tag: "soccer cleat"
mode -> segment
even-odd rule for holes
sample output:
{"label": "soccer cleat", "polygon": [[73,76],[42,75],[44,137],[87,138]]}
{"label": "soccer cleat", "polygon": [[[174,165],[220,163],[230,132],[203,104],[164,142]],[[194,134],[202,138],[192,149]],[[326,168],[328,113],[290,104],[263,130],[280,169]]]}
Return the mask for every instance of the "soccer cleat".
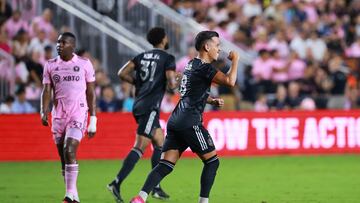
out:
{"label": "soccer cleat", "polygon": [[124,200],[121,198],[119,186],[113,181],[112,183],[111,181],[111,183],[107,185],[107,189],[110,191],[114,198],[117,203],[124,203]]}
{"label": "soccer cleat", "polygon": [[154,188],[151,194],[152,194],[152,197],[157,199],[166,200],[170,198],[170,196],[163,191],[161,187],[157,187],[159,188]]}
{"label": "soccer cleat", "polygon": [[130,203],[145,203],[145,201],[139,196],[137,196],[135,197],[130,200]]}
{"label": "soccer cleat", "polygon": [[65,197],[62,203],[73,203],[74,202],[71,198],[67,197]]}

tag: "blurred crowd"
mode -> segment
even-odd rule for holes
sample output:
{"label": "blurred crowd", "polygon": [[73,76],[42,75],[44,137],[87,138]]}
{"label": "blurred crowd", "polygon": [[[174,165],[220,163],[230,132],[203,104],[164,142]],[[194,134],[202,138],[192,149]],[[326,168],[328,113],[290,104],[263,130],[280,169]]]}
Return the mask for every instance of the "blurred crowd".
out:
{"label": "blurred crowd", "polygon": [[[241,68],[238,75],[242,78],[235,88],[228,88],[213,86],[211,90],[212,95],[224,98],[226,106],[222,110],[248,110],[263,111],[289,109],[304,109],[309,110],[330,108],[335,109],[348,109],[357,108],[360,104],[359,90],[360,24],[360,1],[339,0],[231,0],[162,0],[179,13],[196,21],[209,29],[217,31],[221,37],[227,39],[255,57],[252,63]],[[9,93],[1,100],[0,113],[30,113],[39,111],[39,102],[42,86],[42,73],[44,63],[57,55],[55,47],[58,34],[70,29],[66,27],[55,28],[52,23],[52,11],[46,8],[40,16],[36,16],[34,9],[37,0],[13,1],[0,0],[0,84],[8,84]],[[96,73],[98,111],[106,112],[131,111],[134,100],[134,88],[128,83],[110,80],[100,62],[84,49],[78,49],[77,54],[89,58],[93,63]],[[179,98],[177,93],[166,93],[161,108],[162,112],[171,112]],[[177,71],[182,72],[187,62],[197,54],[193,47],[189,47],[188,55],[177,59]],[[221,59],[212,64],[221,71],[226,72],[229,68],[226,61]],[[207,110],[218,110],[208,106]]]}
{"label": "blurred crowd", "polygon": [[[359,83],[360,31],[360,1],[340,0],[235,0],[174,0],[165,2],[179,13],[185,16],[192,18],[209,29],[217,31],[221,37],[233,42],[242,49],[247,51],[255,56],[251,65],[245,67],[239,75],[243,75],[243,80],[239,83],[237,88],[232,90],[225,90],[214,87],[214,92],[225,97],[229,104],[228,109],[253,109],[257,111],[267,111],[273,109],[306,109],[310,110],[330,108],[345,109],[357,108],[359,104]],[[179,68],[183,67],[183,63],[179,60]],[[189,50],[189,55],[192,55],[193,50]]]}

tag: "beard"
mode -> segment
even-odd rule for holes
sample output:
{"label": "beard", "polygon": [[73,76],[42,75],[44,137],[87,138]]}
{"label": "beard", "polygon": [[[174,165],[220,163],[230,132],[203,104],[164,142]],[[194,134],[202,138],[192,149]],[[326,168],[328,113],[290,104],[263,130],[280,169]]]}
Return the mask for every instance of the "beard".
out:
{"label": "beard", "polygon": [[169,49],[169,45],[168,41],[165,45],[164,49],[167,50]]}

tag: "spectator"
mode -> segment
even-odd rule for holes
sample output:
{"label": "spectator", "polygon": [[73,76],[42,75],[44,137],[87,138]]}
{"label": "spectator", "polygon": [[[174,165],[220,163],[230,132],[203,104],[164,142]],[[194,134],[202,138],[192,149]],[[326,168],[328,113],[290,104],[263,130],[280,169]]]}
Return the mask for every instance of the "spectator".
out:
{"label": "spectator", "polygon": [[300,92],[300,87],[299,83],[295,82],[290,82],[288,87],[288,91],[287,104],[291,109],[298,109],[300,105],[303,98],[301,97]]}
{"label": "spectator", "polygon": [[6,1],[8,0],[0,0],[0,25],[2,25],[6,20],[12,16],[12,9],[11,5]]}
{"label": "spectator", "polygon": [[196,49],[192,46],[188,48],[187,55],[179,59],[176,64],[176,71],[178,72],[182,72],[184,71],[185,67],[190,60],[196,57],[197,53]]}
{"label": "spectator", "polygon": [[299,80],[305,77],[304,76],[304,75],[306,67],[306,63],[297,56],[299,55],[295,52],[291,52],[290,57],[289,63],[289,67],[288,74],[289,80]]}
{"label": "spectator", "polygon": [[22,19],[29,22],[29,21],[35,17],[35,14],[38,0],[20,0],[22,1],[16,0],[12,0],[12,6],[13,10],[18,10],[22,11]]}
{"label": "spectator", "polygon": [[28,47],[27,52],[29,54],[35,51],[38,52],[40,52],[42,60],[43,62],[44,60],[44,52],[45,46],[49,46],[50,44],[49,40],[47,39],[46,38],[46,34],[44,30],[39,30],[35,37],[32,38]]}
{"label": "spectator", "polygon": [[319,34],[315,31],[313,31],[310,36],[310,38],[306,40],[306,46],[307,50],[308,58],[312,59],[318,62],[322,62],[326,56],[327,52],[327,47],[325,41],[319,37]]}
{"label": "spectator", "polygon": [[122,106],[122,102],[115,97],[115,93],[111,85],[108,85],[103,87],[101,92],[101,96],[99,100],[98,105],[99,111],[104,112],[116,112],[121,110]]}
{"label": "spectator", "polygon": [[25,90],[24,86],[19,86],[18,90],[16,92],[16,98],[12,106],[11,111],[12,113],[19,114],[31,113],[35,113],[36,109],[26,100],[25,94]]}
{"label": "spectator", "polygon": [[14,98],[11,96],[7,96],[4,101],[4,103],[3,101],[0,105],[0,114],[8,114],[12,113],[12,106],[14,102]]}
{"label": "spectator", "polygon": [[29,81],[30,83],[34,83],[37,87],[41,88],[42,87],[42,83],[43,67],[40,60],[41,60],[41,53],[38,51],[34,51],[31,53],[31,57],[26,63],[26,65],[30,75]]}
{"label": "spectator", "polygon": [[27,51],[29,43],[29,37],[28,33],[24,30],[19,30],[19,31],[14,38],[12,50],[13,55],[17,58],[20,59],[26,59]]}
{"label": "spectator", "polygon": [[4,25],[4,29],[7,34],[8,37],[12,39],[20,30],[25,30],[23,31],[28,32],[29,30],[29,26],[27,22],[21,19],[21,12],[17,10],[18,11],[14,11],[11,18],[6,21]]}
{"label": "spectator", "polygon": [[267,104],[267,98],[265,94],[260,94],[258,97],[257,101],[255,103],[254,107],[254,111],[259,112],[265,112],[269,110],[269,108]]}
{"label": "spectator", "polygon": [[283,110],[288,108],[286,99],[287,97],[287,91],[285,86],[281,85],[280,85],[277,87],[275,99],[271,102],[270,103],[270,108],[274,110]]}
{"label": "spectator", "polygon": [[288,81],[288,69],[289,65],[287,61],[284,60],[286,59],[281,58],[279,53],[277,50],[273,50],[272,52],[271,50],[271,56],[270,61],[272,73],[271,75],[272,81],[279,84],[280,83],[284,84],[285,83]]}
{"label": "spectator", "polygon": [[36,34],[37,33],[42,30],[45,32],[47,40],[48,39],[49,39],[53,31],[54,33],[54,28],[52,24],[51,25],[52,15],[52,11],[48,8],[44,10],[42,15],[34,18],[31,25],[31,36],[35,36]]}
{"label": "spectator", "polygon": [[262,13],[262,9],[260,4],[259,4],[257,0],[248,0],[243,6],[242,12],[246,18],[250,18],[254,16],[258,16]]}

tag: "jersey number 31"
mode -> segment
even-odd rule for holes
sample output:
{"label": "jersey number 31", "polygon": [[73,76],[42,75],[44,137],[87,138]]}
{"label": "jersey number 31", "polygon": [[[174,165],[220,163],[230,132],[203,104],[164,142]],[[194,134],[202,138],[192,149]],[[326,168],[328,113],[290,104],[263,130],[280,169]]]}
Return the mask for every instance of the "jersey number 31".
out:
{"label": "jersey number 31", "polygon": [[149,81],[153,81],[156,68],[157,64],[155,61],[153,61],[141,60],[140,62],[142,66],[141,65],[141,69],[140,76],[142,81],[145,81],[150,77]]}

